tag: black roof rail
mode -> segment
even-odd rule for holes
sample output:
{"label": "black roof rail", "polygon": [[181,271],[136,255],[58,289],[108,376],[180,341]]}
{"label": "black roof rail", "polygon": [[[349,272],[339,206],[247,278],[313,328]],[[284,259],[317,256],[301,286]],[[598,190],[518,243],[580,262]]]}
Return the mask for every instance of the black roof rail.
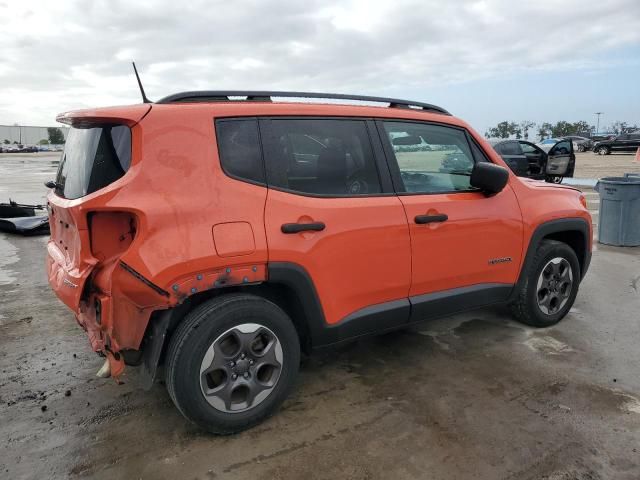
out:
{"label": "black roof rail", "polygon": [[447,115],[451,115],[448,111],[438,106],[421,102],[382,97],[344,94],[309,92],[267,91],[190,91],[173,94],[154,102],[159,104],[178,103],[212,102],[219,101],[236,101],[229,97],[246,97],[246,99],[241,101],[272,101],[272,98],[296,98],[319,99],[331,99],[378,103],[387,103],[392,108],[408,108],[431,111]]}

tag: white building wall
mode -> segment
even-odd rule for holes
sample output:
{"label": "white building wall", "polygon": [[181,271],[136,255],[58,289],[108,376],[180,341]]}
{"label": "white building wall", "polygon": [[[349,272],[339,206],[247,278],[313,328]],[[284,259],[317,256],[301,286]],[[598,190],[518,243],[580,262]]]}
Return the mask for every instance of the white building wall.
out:
{"label": "white building wall", "polygon": [[[0,125],[0,143],[4,143],[5,138],[13,144],[15,142],[21,143],[25,145],[33,145],[38,144],[40,140],[48,140],[48,134],[47,127],[33,126],[18,126]],[[62,126],[56,127],[62,131],[66,140],[69,128],[70,127]]]}

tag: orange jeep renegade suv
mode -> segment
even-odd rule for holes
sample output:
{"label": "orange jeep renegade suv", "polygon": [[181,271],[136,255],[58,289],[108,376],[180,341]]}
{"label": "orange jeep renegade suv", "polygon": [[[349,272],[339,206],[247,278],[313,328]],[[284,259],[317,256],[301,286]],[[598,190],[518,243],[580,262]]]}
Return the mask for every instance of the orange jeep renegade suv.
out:
{"label": "orange jeep renegade suv", "polygon": [[[516,319],[539,328],[555,324],[569,312],[591,259],[592,229],[584,198],[576,189],[516,177],[480,135],[442,108],[423,103],[384,98],[293,92],[183,92],[149,104],[68,112],[57,118],[72,127],[48,201],[51,229],[47,262],[49,283],[86,331],[93,349],[107,357],[101,375],[119,377],[126,365],[139,365],[147,387],[161,371],[172,399],[185,418],[214,433],[232,433],[255,425],[276,410],[293,387],[299,366],[300,353],[473,308],[500,303],[510,304]],[[331,104],[311,103],[309,99],[331,99]],[[289,96],[303,101],[273,101]]]}

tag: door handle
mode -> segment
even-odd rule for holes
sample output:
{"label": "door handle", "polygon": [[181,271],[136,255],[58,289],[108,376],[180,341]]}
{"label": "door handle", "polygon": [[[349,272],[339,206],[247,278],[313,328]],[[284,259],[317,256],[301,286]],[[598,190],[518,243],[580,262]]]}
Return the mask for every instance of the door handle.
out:
{"label": "door handle", "polygon": [[305,231],[321,231],[325,229],[325,224],[322,222],[316,222],[314,223],[286,223],[281,226],[282,233],[289,234],[293,234]]}
{"label": "door handle", "polygon": [[443,222],[448,220],[448,215],[444,214],[438,214],[434,215],[417,215],[414,220],[416,224],[425,224],[439,222]]}

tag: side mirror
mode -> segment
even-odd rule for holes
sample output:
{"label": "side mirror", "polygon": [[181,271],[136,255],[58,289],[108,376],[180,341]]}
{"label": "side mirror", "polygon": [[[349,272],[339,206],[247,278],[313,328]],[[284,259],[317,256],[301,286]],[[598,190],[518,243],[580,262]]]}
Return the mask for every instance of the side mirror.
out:
{"label": "side mirror", "polygon": [[470,181],[471,186],[479,189],[488,194],[495,194],[501,192],[508,182],[509,174],[508,169],[492,163],[484,162],[477,162],[474,167],[471,174]]}

